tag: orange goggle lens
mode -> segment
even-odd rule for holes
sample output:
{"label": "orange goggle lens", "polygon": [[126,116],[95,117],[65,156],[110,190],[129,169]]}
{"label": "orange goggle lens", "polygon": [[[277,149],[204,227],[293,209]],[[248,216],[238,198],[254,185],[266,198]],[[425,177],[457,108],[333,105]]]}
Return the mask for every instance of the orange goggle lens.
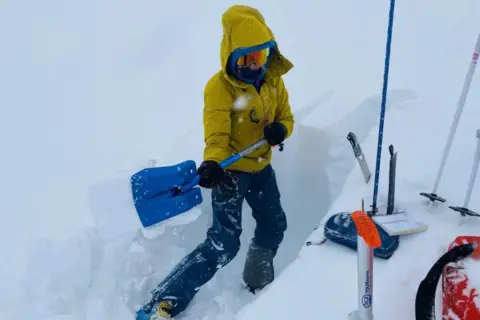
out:
{"label": "orange goggle lens", "polygon": [[261,66],[265,65],[267,61],[267,59],[269,55],[269,48],[268,48],[261,50],[249,53],[249,54],[240,57],[237,61],[237,65],[241,67],[247,67],[251,65],[254,61],[257,65]]}

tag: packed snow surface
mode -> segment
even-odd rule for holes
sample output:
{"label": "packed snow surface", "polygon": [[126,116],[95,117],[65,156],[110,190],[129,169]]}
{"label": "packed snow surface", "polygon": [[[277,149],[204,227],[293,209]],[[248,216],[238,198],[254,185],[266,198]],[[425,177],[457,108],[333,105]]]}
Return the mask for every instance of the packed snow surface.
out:
{"label": "packed snow surface", "polygon": [[[129,319],[161,279],[204,238],[211,221],[209,192],[204,190],[204,203],[189,212],[148,230],[141,229],[129,198],[129,176],[144,167],[171,165],[189,159],[201,162],[203,151],[202,109],[204,84],[220,67],[221,13],[233,3],[251,4],[260,9],[276,36],[282,51],[296,66],[285,78],[296,119],[295,131],[282,152],[275,151],[273,163],[290,225],[276,260],[276,281],[256,297],[242,290],[240,280],[247,244],[253,234],[254,221],[245,205],[242,241],[244,245],[235,260],[220,271],[198,294],[181,319],[196,320],[345,318],[356,306],[356,253],[330,242],[317,246],[304,247],[305,241],[322,239],[324,219],[337,212],[359,209],[361,197],[370,205],[373,185],[365,185],[346,138],[348,131],[356,133],[374,173],[389,2],[327,1],[320,0],[296,1],[140,1],[68,1],[35,2],[5,1],[0,4],[0,84],[2,169],[0,243],[0,319],[83,320]],[[474,132],[479,128],[480,76],[475,75],[439,190],[449,203],[431,205],[418,192],[431,192],[440,159],[480,26],[480,4],[474,0],[462,1],[430,0],[401,2],[396,5],[379,194],[380,205],[384,207],[387,190],[388,145],[392,143],[398,152],[396,207],[430,226],[426,232],[402,237],[398,251],[389,261],[374,260],[374,310],[376,319],[413,319],[415,291],[430,267],[458,235],[480,235],[480,219],[462,217],[447,206],[463,204],[477,140]],[[472,283],[478,283],[478,262],[470,261],[468,270]],[[477,183],[468,207],[480,212]],[[242,108],[246,101],[238,99],[234,107]]]}

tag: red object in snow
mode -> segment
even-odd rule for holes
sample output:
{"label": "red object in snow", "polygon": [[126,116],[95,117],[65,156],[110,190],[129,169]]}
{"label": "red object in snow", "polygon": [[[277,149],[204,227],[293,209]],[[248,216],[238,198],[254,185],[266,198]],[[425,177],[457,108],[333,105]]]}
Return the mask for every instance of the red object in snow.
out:
{"label": "red object in snow", "polygon": [[[443,293],[443,315],[442,320],[480,320],[480,305],[475,302],[480,300],[480,288],[474,288],[470,285],[468,276],[464,268],[464,264],[462,260],[450,263],[444,268],[443,273],[442,285]],[[470,236],[460,236],[455,239],[449,247],[449,250],[461,244],[474,243],[480,243],[480,237]]]}

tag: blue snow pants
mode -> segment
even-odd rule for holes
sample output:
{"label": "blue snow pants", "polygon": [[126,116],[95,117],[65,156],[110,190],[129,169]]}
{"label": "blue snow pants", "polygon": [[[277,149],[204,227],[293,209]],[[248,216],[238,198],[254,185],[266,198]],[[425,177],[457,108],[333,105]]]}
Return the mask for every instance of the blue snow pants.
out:
{"label": "blue snow pants", "polygon": [[255,173],[235,172],[229,171],[236,181],[233,188],[219,187],[212,189],[213,222],[207,233],[205,241],[196,247],[192,252],[182,259],[166,278],[158,286],[153,293],[153,301],[169,300],[173,305],[172,317],[185,310],[201,286],[208,282],[215,274],[218,269],[228,264],[238,253],[240,246],[240,237],[242,230],[242,204],[245,199],[252,210],[252,214],[256,222],[256,227],[253,242],[263,248],[272,249],[275,254],[283,239],[287,226],[286,217],[280,202],[280,195],[276,180],[275,173],[270,163],[262,170]]}

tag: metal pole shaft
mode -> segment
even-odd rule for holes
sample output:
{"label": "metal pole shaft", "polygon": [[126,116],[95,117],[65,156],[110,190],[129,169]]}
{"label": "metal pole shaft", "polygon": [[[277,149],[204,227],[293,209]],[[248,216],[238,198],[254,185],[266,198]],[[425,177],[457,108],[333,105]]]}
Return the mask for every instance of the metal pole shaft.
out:
{"label": "metal pole shaft", "polygon": [[469,203],[471,194],[473,189],[477,174],[480,161],[480,129],[478,129],[476,133],[477,141],[477,145],[473,163],[472,166],[471,174],[468,186],[464,203],[464,208],[467,208]]}
{"label": "metal pole shaft", "polygon": [[386,53],[385,57],[384,72],[382,94],[380,118],[378,139],[377,146],[377,153],[375,175],[373,195],[372,206],[372,214],[375,215],[377,211],[377,202],[379,183],[380,170],[383,139],[384,124],[387,95],[388,82],[390,62],[390,58],[392,37],[394,16],[395,0],[390,0],[389,20],[387,34]]}
{"label": "metal pole shaft", "polygon": [[449,153],[454,136],[462,113],[469,90],[470,86],[475,70],[479,58],[480,50],[480,33],[479,33],[469,69],[465,78],[464,85],[457,105],[457,109],[455,113],[453,121],[451,125],[449,133],[442,157],[441,162],[434,186],[433,193],[435,194],[437,193],[441,178]]}

